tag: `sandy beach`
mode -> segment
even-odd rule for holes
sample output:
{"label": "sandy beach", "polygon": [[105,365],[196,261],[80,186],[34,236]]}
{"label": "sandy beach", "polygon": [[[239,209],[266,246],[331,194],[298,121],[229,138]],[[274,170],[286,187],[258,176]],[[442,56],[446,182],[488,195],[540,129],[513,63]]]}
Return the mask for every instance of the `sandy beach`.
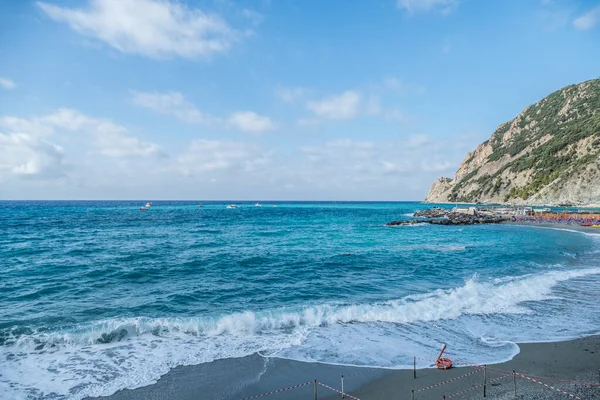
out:
{"label": "sandy beach", "polygon": [[[239,399],[316,380],[337,389],[341,389],[341,375],[345,376],[345,391],[356,398],[374,400],[411,398],[411,391],[415,390],[415,399],[442,399],[444,395],[449,398],[481,398],[483,394],[484,371],[475,367],[462,367],[444,371],[433,368],[419,368],[415,380],[412,370],[390,370],[339,366],[262,357],[256,355],[239,359],[223,360],[208,364],[175,368],[159,380],[156,384],[133,390],[123,390],[112,396],[101,398],[107,400],[147,400]],[[584,338],[561,342],[519,344],[520,352],[511,361],[487,366],[487,397],[495,399],[514,399],[513,370],[530,377],[545,377],[539,381],[584,399],[600,399],[600,336],[591,336]],[[516,381],[518,399],[564,399],[567,395],[520,377]],[[314,398],[313,382],[301,387],[263,397],[277,399]],[[318,384],[318,399],[333,399],[342,396],[325,387]],[[571,384],[560,380],[571,380],[593,384],[598,386]],[[431,389],[424,388],[455,378],[459,379]],[[455,394],[468,389],[472,390],[459,396]],[[221,376],[217,383],[214,376]]]}

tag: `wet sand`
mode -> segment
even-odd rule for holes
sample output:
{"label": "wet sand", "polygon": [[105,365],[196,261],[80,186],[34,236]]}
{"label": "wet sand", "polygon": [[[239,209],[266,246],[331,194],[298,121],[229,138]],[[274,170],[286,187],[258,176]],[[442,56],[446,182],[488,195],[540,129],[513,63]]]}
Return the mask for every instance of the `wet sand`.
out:
{"label": "wet sand", "polygon": [[[341,375],[345,375],[345,392],[363,400],[410,399],[412,389],[416,392],[415,399],[441,399],[483,383],[483,371],[472,367],[462,367],[444,371],[433,368],[422,368],[417,370],[417,379],[413,378],[413,370],[389,370],[339,366],[316,363],[308,363],[253,355],[239,359],[222,360],[202,365],[177,367],[164,376],[156,384],[133,390],[123,390],[112,396],[101,398],[107,400],[161,400],[238,399],[307,382],[305,386],[264,397],[271,399],[313,399],[314,393],[313,380],[317,379],[324,384],[341,389]],[[600,377],[600,335],[570,341],[523,344],[519,345],[521,351],[513,360],[499,364],[489,365],[487,369],[487,397],[495,399],[514,399],[514,384],[512,375],[494,382],[493,380],[514,370],[528,376],[540,376],[554,379],[583,381],[598,384]],[[522,378],[517,378],[517,393],[519,399],[563,399],[568,396]],[[545,380],[549,384],[585,399],[600,399],[600,386],[583,386]],[[318,399],[334,399],[342,396],[318,384],[317,389]],[[482,398],[484,388],[478,387],[470,392],[454,398]],[[473,373],[468,376],[429,390],[420,390],[428,386],[469,373]],[[428,365],[424,360],[419,365]]]}

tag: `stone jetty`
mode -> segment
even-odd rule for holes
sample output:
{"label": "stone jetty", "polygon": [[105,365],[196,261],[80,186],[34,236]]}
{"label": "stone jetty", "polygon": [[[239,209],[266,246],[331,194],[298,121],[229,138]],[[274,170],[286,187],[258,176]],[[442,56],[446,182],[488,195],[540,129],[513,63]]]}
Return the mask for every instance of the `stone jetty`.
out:
{"label": "stone jetty", "polygon": [[496,214],[478,212],[476,209],[469,212],[461,212],[445,209],[435,207],[433,208],[417,212],[413,216],[415,220],[403,220],[393,221],[386,224],[388,226],[396,226],[422,224],[445,225],[463,225],[486,224],[495,224],[504,222],[509,220],[511,216]]}

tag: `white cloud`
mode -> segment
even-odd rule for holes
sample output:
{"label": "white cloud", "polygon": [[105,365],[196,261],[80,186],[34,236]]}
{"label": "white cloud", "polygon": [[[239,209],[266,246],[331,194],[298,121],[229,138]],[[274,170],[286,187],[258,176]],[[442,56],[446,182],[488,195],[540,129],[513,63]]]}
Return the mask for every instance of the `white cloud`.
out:
{"label": "white cloud", "polygon": [[12,89],[16,87],[16,83],[10,79],[2,77],[0,77],[0,87],[1,87],[5,89]]}
{"label": "white cloud", "polygon": [[588,30],[594,28],[600,21],[600,6],[598,6],[573,21],[575,27],[580,30]]}
{"label": "white cloud", "polygon": [[114,124],[111,120],[94,118],[83,114],[76,110],[72,109],[63,108],[58,110],[37,120],[48,126],[67,130],[72,132],[84,130],[93,131],[106,131],[123,133],[127,130],[124,127]]}
{"label": "white cloud", "polygon": [[76,110],[63,108],[45,116],[26,119],[11,117],[0,117],[0,125],[13,133],[26,135],[28,137],[37,139],[51,136],[63,131],[87,134],[94,138],[93,143],[101,154],[112,157],[122,158],[136,156],[161,156],[165,155],[158,145],[151,143],[147,143],[129,135],[128,129],[108,119],[90,117]]}
{"label": "white cloud", "polygon": [[309,101],[307,104],[307,108],[317,116],[322,118],[338,120],[351,119],[355,117],[359,114],[360,110],[361,97],[357,92],[348,90],[339,95],[331,96],[318,101]]}
{"label": "white cloud", "polygon": [[[370,199],[379,198],[399,199],[416,198],[423,198],[430,185],[441,173],[457,167],[465,153],[449,148],[448,143],[432,143],[428,136],[419,134],[400,141],[373,142],[369,141],[343,140],[330,141],[318,146],[307,146],[299,148],[307,159],[301,162],[302,168],[280,168],[287,173],[284,181],[295,184],[299,194],[308,187],[312,188],[311,193],[326,193],[330,196],[335,193],[334,198]],[[378,193],[372,197],[367,193]]]}
{"label": "white cloud", "polygon": [[131,91],[133,104],[142,107],[150,109],[160,114],[170,115],[175,117],[182,121],[189,123],[194,123],[217,124],[228,125],[245,132],[257,133],[272,130],[276,128],[276,124],[268,117],[259,115],[251,111],[240,111],[232,113],[228,118],[220,118],[211,116],[200,111],[194,104],[190,102],[179,92],[159,93],[148,93]]}
{"label": "white cloud", "polygon": [[262,149],[258,146],[252,143],[229,141],[206,140],[202,139],[192,141],[187,151],[178,158],[179,171],[185,175],[192,176],[200,174],[230,171],[234,173],[247,172],[252,172],[269,164],[271,153]]}
{"label": "white cloud", "polygon": [[38,118],[27,119],[9,116],[0,117],[0,127],[4,128],[6,131],[30,134],[37,137],[42,137],[52,135],[54,132],[54,128],[46,123],[45,123]]}
{"label": "white cloud", "polygon": [[192,123],[202,123],[210,121],[210,117],[206,116],[190,102],[186,100],[184,96],[179,92],[159,93],[148,93],[131,91],[133,104],[142,107],[150,109],[161,114],[171,115],[185,122]]}
{"label": "white cloud", "polygon": [[57,21],[67,23],[70,28],[81,34],[95,38],[124,53],[133,53],[156,58],[162,58],[175,55],[187,58],[204,57],[227,51],[236,40],[237,34],[227,23],[217,16],[209,14],[197,8],[189,8],[176,1],[162,0],[90,0],[87,9],[73,9],[42,2],[36,3],[48,16]]}
{"label": "white cloud", "polygon": [[453,11],[455,7],[457,7],[459,0],[397,0],[397,6],[403,9],[410,14],[425,13],[427,12],[438,11],[444,14],[448,14]]}
{"label": "white cloud", "polygon": [[288,88],[278,85],[275,90],[275,94],[283,101],[287,103],[292,103],[302,97],[306,93],[306,89],[301,87],[294,87]]}
{"label": "white cloud", "polygon": [[301,179],[323,190],[331,190],[342,191],[353,197],[358,196],[362,197],[366,188],[370,190],[384,186],[401,187],[400,180],[414,178],[415,163],[409,153],[396,143],[381,143],[343,139],[328,142],[320,146],[301,147],[301,151],[306,157],[306,161],[302,163],[303,168],[298,168],[295,173],[299,175]]}
{"label": "white cloud", "polygon": [[275,129],[275,125],[269,117],[261,116],[253,112],[249,111],[240,111],[232,114],[228,119],[229,123],[235,127],[243,131],[257,133]]}
{"label": "white cloud", "polygon": [[359,116],[378,116],[388,122],[398,122],[405,123],[409,122],[411,118],[405,113],[397,108],[388,108],[382,105],[382,98],[389,98],[387,91],[391,91],[396,94],[407,95],[421,95],[425,92],[421,86],[405,84],[393,76],[389,76],[383,80],[383,82],[372,86],[365,96],[361,95],[358,91],[348,90],[338,95],[329,96],[317,101],[308,101],[306,104],[307,108],[314,113],[314,118],[301,118],[297,120],[297,125],[302,126],[309,126],[319,124],[325,120],[350,120]]}
{"label": "white cloud", "polygon": [[128,129],[107,119],[95,118],[84,115],[75,110],[65,109],[61,109],[55,113],[42,119],[60,127],[73,131],[78,131],[93,135],[94,139],[93,143],[100,154],[115,158],[146,157],[162,157],[166,155],[159,146],[153,143],[145,142],[141,141],[137,138],[129,135]]}
{"label": "white cloud", "polygon": [[105,133],[96,137],[95,144],[102,155],[117,158],[144,157],[154,157],[152,156],[163,157],[166,155],[159,146],[153,143],[143,142],[134,137],[116,133],[105,132]]}
{"label": "white cloud", "polygon": [[23,133],[16,133],[4,134],[0,133],[0,182],[14,176],[21,178],[34,179],[52,179],[64,176],[64,167],[63,163],[64,151],[62,147],[42,139],[39,139],[31,135]]}

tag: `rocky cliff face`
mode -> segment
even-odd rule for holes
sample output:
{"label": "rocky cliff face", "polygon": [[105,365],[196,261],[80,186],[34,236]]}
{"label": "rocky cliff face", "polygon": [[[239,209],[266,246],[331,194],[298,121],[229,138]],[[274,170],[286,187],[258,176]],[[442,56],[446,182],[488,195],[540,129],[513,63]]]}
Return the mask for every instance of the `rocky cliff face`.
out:
{"label": "rocky cliff face", "polygon": [[535,104],[526,108],[514,119],[499,126],[489,139],[467,155],[453,178],[440,178],[433,185],[424,202],[437,203],[453,202],[530,204],[535,205],[577,205],[600,204],[600,79],[595,79],[558,90]]}

